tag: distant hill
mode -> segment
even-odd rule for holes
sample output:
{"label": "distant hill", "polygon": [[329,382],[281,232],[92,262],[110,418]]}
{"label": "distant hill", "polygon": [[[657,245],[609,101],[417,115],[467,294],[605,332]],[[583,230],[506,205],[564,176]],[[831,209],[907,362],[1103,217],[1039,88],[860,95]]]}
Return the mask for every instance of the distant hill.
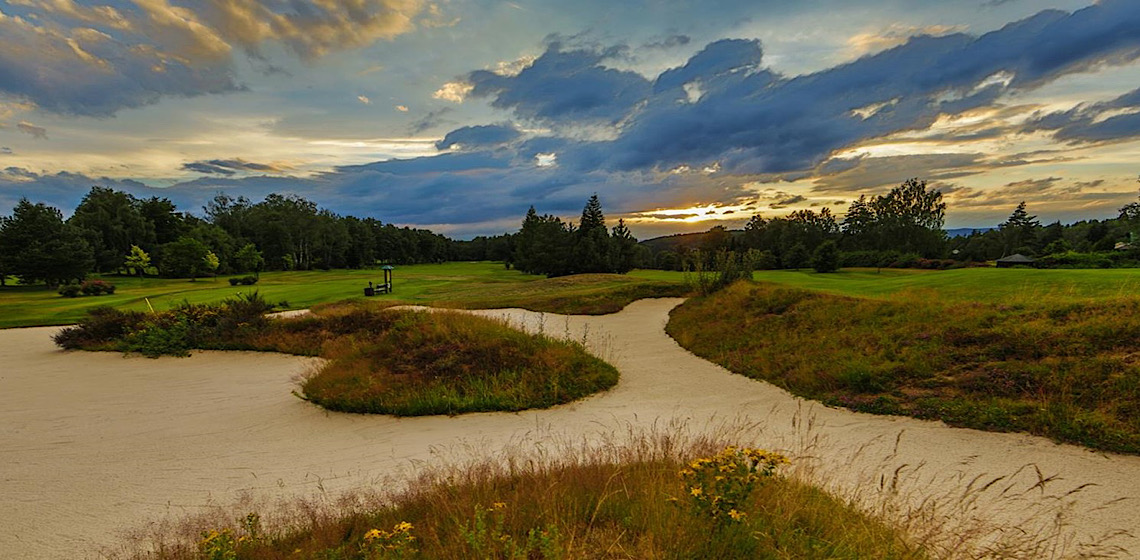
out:
{"label": "distant hill", "polygon": [[[676,252],[682,249],[688,250],[700,248],[710,232],[695,232],[691,233],[676,234],[649,239],[640,242],[640,245],[647,247],[655,254],[662,251],[672,251]],[[728,233],[733,236],[743,235],[743,230],[728,230]]]}
{"label": "distant hill", "polygon": [[[641,241],[640,245],[647,247],[655,254],[662,251],[669,251],[690,250],[700,248],[704,242],[709,232],[693,232],[663,236]],[[977,228],[955,228],[946,230],[948,237],[956,237],[969,236],[973,231],[984,232],[998,228],[992,227],[981,227]],[[736,236],[744,234],[743,230],[728,230],[731,235]]]}
{"label": "distant hill", "polygon": [[954,237],[969,236],[973,231],[984,232],[998,228],[992,227],[982,227],[978,228],[961,228],[947,229],[946,232],[949,237]]}

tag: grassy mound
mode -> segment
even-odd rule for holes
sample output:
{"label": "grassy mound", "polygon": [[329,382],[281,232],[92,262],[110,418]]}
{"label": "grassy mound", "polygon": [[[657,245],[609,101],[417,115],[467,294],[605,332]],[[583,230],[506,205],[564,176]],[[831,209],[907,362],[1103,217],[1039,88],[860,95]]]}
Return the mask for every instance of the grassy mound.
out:
{"label": "grassy mound", "polygon": [[[673,454],[612,449],[556,461],[483,463],[461,471],[429,473],[414,481],[407,490],[384,497],[382,505],[347,511],[340,505],[320,516],[310,507],[300,507],[303,516],[250,514],[225,527],[204,522],[184,528],[182,537],[164,534],[155,554],[135,556],[160,559],[221,558],[310,559],[422,558],[426,559],[739,558],[919,559],[928,557],[896,530],[857,511],[816,488],[779,475],[780,456],[757,450],[728,448],[685,460]],[[281,527],[263,519],[293,519]]]}
{"label": "grassy mound", "polygon": [[999,431],[1023,431],[1107,451],[1140,454],[1140,297],[1117,297],[1082,303],[1067,299],[1041,299],[1032,303],[1008,304],[948,301],[929,291],[901,293],[888,300],[844,297],[766,284],[739,283],[709,297],[693,299],[673,311],[667,330],[682,346],[737,373],[771,382],[801,396],[861,411],[942,420],[952,425]]}
{"label": "grassy mound", "polygon": [[357,308],[345,313],[299,318],[275,326],[255,344],[295,353],[320,347],[320,355],[331,361],[302,384],[307,399],[326,408],[337,411],[405,415],[446,414],[486,411],[513,411],[554,406],[615,386],[619,376],[615,368],[585,352],[579,344],[521,332],[494,320],[459,313],[394,310],[379,311]]}
{"label": "grassy mound", "polygon": [[191,349],[228,349],[274,351],[327,358],[328,362],[302,385],[305,398],[330,410],[401,415],[453,414],[482,411],[511,411],[556,406],[614,386],[619,378],[615,368],[590,355],[577,343],[519,332],[498,321],[457,313],[370,309],[364,305],[331,306],[322,314],[283,320],[267,320],[263,313],[271,307],[256,295],[223,301],[217,305],[186,304],[169,311],[153,314],[102,308],[92,313],[78,325],[62,330],[54,339],[62,348],[135,352],[150,356],[187,355]]}

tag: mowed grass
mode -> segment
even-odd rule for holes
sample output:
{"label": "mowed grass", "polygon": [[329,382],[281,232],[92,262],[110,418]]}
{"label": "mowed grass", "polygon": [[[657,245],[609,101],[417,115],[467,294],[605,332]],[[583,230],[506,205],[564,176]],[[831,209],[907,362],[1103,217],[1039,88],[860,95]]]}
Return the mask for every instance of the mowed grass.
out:
{"label": "mowed grass", "polygon": [[[543,312],[595,314],[616,312],[637,298],[682,295],[687,291],[679,274],[663,277],[600,274],[550,279],[506,269],[502,263],[482,262],[400,266],[394,272],[394,293],[367,298],[382,305],[412,304],[466,308],[519,307]],[[77,322],[91,308],[109,306],[125,310],[145,311],[150,306],[160,311],[185,303],[211,303],[255,290],[272,303],[287,302],[284,308],[295,309],[352,298],[363,298],[363,287],[382,280],[381,270],[333,270],[316,271],[266,272],[255,286],[230,286],[225,277],[190,280],[108,276],[104,278],[117,286],[116,294],[96,297],[65,298],[42,286],[8,286],[0,289],[0,328],[68,324]]]}
{"label": "mowed grass", "polygon": [[[1058,275],[1064,282],[1009,285],[1020,269],[992,275],[983,270],[965,270],[946,277],[947,272],[895,275],[906,280],[917,278],[926,284],[870,297],[850,297],[774,284],[741,282],[708,297],[692,299],[673,311],[666,330],[684,347],[735,372],[774,383],[797,395],[862,411],[942,420],[953,425],[1000,431],[1023,431],[1107,451],[1140,454],[1140,296],[1118,294],[1129,278],[1118,271],[1063,271],[1087,273]],[[869,292],[869,283],[857,273],[846,278],[799,277],[834,288],[845,282],[849,291]],[[991,287],[983,298],[985,282],[1007,281],[1004,287]]]}
{"label": "mowed grass", "polygon": [[[687,559],[742,558],[925,559],[924,551],[886,523],[870,517],[814,487],[780,475],[750,476],[750,465],[738,461],[715,473],[721,481],[699,484],[681,474],[699,464],[695,459],[714,457],[719,450],[708,445],[676,450],[672,435],[649,445],[598,446],[555,459],[507,456],[457,469],[428,470],[402,491],[374,497],[375,502],[348,512],[343,505],[327,511],[305,504],[246,515],[239,519],[201,519],[149,538],[157,553],[142,552],[129,557],[174,560],[203,558],[314,559],[406,558],[411,559],[594,559],[598,558]],[[714,516],[694,498],[694,487],[710,492],[725,491],[719,498],[731,501],[733,516]]]}
{"label": "mowed grass", "polygon": [[1059,301],[1066,300],[1075,301],[1122,297],[1140,293],[1140,269],[1003,269],[982,267],[941,271],[906,269],[843,269],[839,272],[822,274],[807,270],[795,271],[757,271],[752,275],[754,280],[842,295],[884,299],[906,292],[925,292],[944,301],[1010,302],[1014,303],[1046,300]]}

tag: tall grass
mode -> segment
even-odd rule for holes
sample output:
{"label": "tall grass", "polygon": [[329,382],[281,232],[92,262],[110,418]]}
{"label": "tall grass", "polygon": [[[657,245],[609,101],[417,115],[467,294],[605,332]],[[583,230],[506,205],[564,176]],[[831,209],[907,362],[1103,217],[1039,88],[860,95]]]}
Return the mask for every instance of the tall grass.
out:
{"label": "tall grass", "polygon": [[[838,559],[1021,559],[1110,558],[1128,552],[1115,545],[1122,532],[1109,530],[1084,542],[1072,537],[1063,496],[1028,507],[1022,498],[1052,492],[1051,484],[1028,466],[1015,473],[959,481],[930,478],[918,467],[908,469],[884,463],[851,491],[829,483],[832,473],[819,465],[845,458],[819,457],[811,445],[789,453],[792,462],[754,480],[749,492],[732,504],[736,515],[712,516],[708,506],[693,505],[694,464],[715,465],[710,475],[724,474],[727,485],[745,480],[740,470],[720,470],[727,444],[753,441],[760,426],[738,424],[694,429],[685,422],[655,428],[602,431],[576,442],[530,434],[495,452],[469,446],[440,451],[436,460],[409,478],[392,479],[346,494],[268,502],[247,498],[189,518],[160,520],[134,531],[116,553],[104,552],[110,559],[197,560],[222,535],[228,535],[235,558],[359,559],[370,558],[469,559],[473,558],[584,559],[605,558],[668,559],[801,558]],[[987,513],[1000,508],[1017,510],[1016,525],[991,521]],[[815,435],[804,433],[804,441],[815,441]]]}
{"label": "tall grass", "polygon": [[[755,478],[747,495],[736,503],[735,516],[717,518],[691,503],[693,480],[682,475],[700,459],[724,455],[724,441],[716,438],[684,440],[673,434],[641,435],[628,441],[603,440],[561,447],[551,454],[512,452],[494,459],[426,469],[399,490],[364,493],[319,504],[294,502],[256,512],[265,522],[257,539],[241,527],[248,518],[240,507],[139,535],[135,545],[144,549],[125,554],[125,558],[198,559],[204,540],[227,530],[242,543],[233,547],[241,558],[416,558],[449,559],[496,558],[567,559],[590,558],[747,558],[922,559],[928,556],[900,532],[808,484],[776,473]],[[409,534],[414,540],[384,551],[378,545],[397,541],[380,538]],[[727,479],[744,480],[737,471],[724,473]]]}
{"label": "tall grass", "polygon": [[233,349],[271,351],[323,357],[326,363],[302,382],[303,398],[328,409],[346,412],[394,414],[401,416],[547,408],[614,387],[620,375],[614,367],[589,354],[579,342],[521,332],[500,321],[454,312],[433,313],[403,309],[376,309],[358,302],[326,307],[321,313],[270,322],[263,314],[270,306],[255,294],[212,305],[186,304],[169,311],[149,314],[103,308],[76,325],[63,330],[54,337],[60,347],[135,352],[149,356],[189,354],[191,349]]}
{"label": "tall grass", "polygon": [[1140,298],[1124,297],[1081,303],[1064,298],[1007,303],[943,301],[933,291],[907,291],[887,300],[844,297],[773,285],[740,283],[708,297],[691,300],[673,311],[666,331],[684,347],[735,372],[774,383],[798,395],[861,411],[938,419],[953,425],[1000,431],[1023,431],[1106,451],[1140,453]]}

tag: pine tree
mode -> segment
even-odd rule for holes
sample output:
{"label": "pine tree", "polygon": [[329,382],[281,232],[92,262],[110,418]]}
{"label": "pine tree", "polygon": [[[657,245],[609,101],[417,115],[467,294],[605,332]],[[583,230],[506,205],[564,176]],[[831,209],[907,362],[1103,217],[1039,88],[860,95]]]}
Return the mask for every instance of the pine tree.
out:
{"label": "pine tree", "polygon": [[583,210],[579,226],[579,235],[585,235],[588,231],[599,228],[605,230],[605,219],[600,201],[598,195],[594,194],[589,199]]}
{"label": "pine tree", "polygon": [[625,274],[634,268],[638,247],[637,241],[624,223],[624,219],[619,219],[618,223],[612,230],[610,238],[611,242],[611,253],[612,273]]}
{"label": "pine tree", "polygon": [[1008,255],[1021,249],[1023,245],[1036,241],[1036,230],[1041,226],[1036,217],[1028,215],[1025,201],[1021,201],[1007,220],[998,226],[1004,242],[1004,254]]}
{"label": "pine tree", "polygon": [[609,234],[606,228],[604,216],[598,196],[594,194],[588,201],[583,210],[577,232],[572,261],[569,273],[591,273],[610,272],[613,268]]}

